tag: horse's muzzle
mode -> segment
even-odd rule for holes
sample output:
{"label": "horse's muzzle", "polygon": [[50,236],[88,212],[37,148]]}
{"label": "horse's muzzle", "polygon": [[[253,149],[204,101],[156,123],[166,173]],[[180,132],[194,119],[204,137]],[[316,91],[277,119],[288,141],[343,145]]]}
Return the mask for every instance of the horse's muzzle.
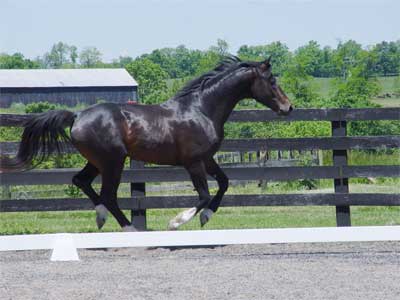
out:
{"label": "horse's muzzle", "polygon": [[292,105],[291,104],[288,108],[288,109],[285,110],[281,109],[278,111],[278,115],[286,116],[290,114],[293,109]]}

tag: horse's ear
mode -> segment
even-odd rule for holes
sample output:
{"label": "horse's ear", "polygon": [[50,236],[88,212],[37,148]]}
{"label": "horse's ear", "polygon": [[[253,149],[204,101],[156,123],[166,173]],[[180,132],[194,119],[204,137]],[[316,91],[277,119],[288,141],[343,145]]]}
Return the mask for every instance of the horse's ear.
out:
{"label": "horse's ear", "polygon": [[259,66],[261,71],[264,72],[270,69],[271,67],[270,61],[271,57],[270,55],[268,58],[269,59],[267,59],[259,64],[261,65]]}

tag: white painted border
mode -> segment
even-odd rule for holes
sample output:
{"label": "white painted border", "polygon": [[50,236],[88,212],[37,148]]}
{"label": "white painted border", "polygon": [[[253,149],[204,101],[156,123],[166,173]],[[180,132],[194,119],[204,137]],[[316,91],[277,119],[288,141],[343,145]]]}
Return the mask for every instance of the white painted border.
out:
{"label": "white painted border", "polygon": [[393,241],[400,241],[400,226],[364,226],[362,227],[328,227],[306,228],[260,229],[230,230],[171,231],[145,232],[91,233],[73,233],[26,235],[0,236],[0,251],[53,249],[52,260],[78,260],[76,249],[85,248],[144,247],[171,246],[195,246],[241,244],[293,243],[334,242]]}

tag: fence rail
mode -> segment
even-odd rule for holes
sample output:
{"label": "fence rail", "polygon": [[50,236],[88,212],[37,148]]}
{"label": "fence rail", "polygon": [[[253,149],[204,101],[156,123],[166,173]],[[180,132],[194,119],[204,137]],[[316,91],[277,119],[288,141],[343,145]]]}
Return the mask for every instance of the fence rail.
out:
{"label": "fence rail", "polygon": [[[397,136],[359,136],[357,137],[329,137],[307,138],[280,138],[258,139],[232,139],[223,141],[220,150],[228,152],[232,151],[246,151],[269,150],[312,150],[316,149],[323,150],[358,149],[400,148],[400,138]],[[0,142],[0,154],[4,155],[16,154],[19,142]],[[78,153],[77,150],[64,144],[63,149],[63,153]]]}
{"label": "fence rail", "polygon": [[[361,193],[313,193],[311,194],[257,194],[235,195],[226,195],[220,205],[224,207],[241,206],[245,207],[256,206],[337,206],[341,205],[364,206],[400,206],[400,197],[398,194],[382,193],[373,193],[369,194]],[[86,210],[94,209],[92,203],[85,198],[50,198],[46,199],[1,200],[1,212],[53,211],[63,211]],[[122,209],[133,210],[171,208],[182,208],[195,206],[198,200],[198,196],[145,196],[147,197],[123,198],[119,198],[118,203]]]}
{"label": "fence rail", "polygon": [[[379,120],[399,120],[400,116],[400,108],[369,108],[361,109],[350,108],[346,109],[297,109],[288,116],[280,116],[270,110],[249,110],[233,111],[229,119],[230,122],[254,122],[277,121],[287,122],[296,121],[356,121]],[[0,126],[20,126],[32,116],[31,114],[1,114],[0,122]]]}
{"label": "fence rail", "polygon": [[[228,177],[235,180],[269,180],[280,181],[300,179],[334,179],[347,178],[352,177],[356,178],[377,177],[398,177],[400,174],[400,166],[385,166],[381,165],[375,166],[324,166],[302,167],[232,167],[222,168]],[[7,173],[1,174],[1,180],[3,185],[29,185],[52,184],[70,184],[72,176],[76,174],[80,169],[58,169],[36,170],[28,171],[20,173]],[[125,169],[122,174],[121,182],[166,182],[187,181],[191,180],[188,174],[183,168],[177,167],[148,167],[144,168]],[[102,180],[98,177],[93,181],[98,184]],[[208,180],[214,180],[210,176]]]}
{"label": "fence rail", "polygon": [[[276,181],[300,179],[334,179],[335,193],[311,194],[226,195],[221,206],[288,206],[311,205],[336,206],[338,226],[350,226],[350,205],[400,205],[400,194],[361,194],[349,193],[348,178],[372,177],[400,177],[400,165],[382,166],[384,165],[352,166],[347,165],[347,151],[354,149],[380,149],[400,147],[400,136],[347,136],[347,121],[386,120],[400,120],[400,108],[374,108],[372,109],[298,109],[289,116],[285,117],[278,116],[269,110],[257,110],[235,111],[228,120],[232,122],[299,121],[331,121],[332,137],[249,139],[237,139],[225,140],[221,147],[221,151],[294,150],[333,150],[333,166],[297,167],[254,167],[225,167],[224,170],[230,179],[239,180],[272,180]],[[146,167],[143,163],[132,161],[130,168],[123,171],[122,182],[131,182],[132,197],[118,199],[122,208],[132,210],[133,221],[136,226],[142,229],[146,229],[146,209],[159,208],[177,208],[194,206],[197,200],[197,196],[172,196],[148,197],[145,193],[145,182],[165,182],[190,180],[184,168],[172,167]],[[84,210],[94,208],[88,199],[76,199],[64,198],[56,199],[0,200],[0,212],[23,211],[39,211]],[[19,173],[0,173],[2,185],[69,184],[78,169],[53,169],[49,170],[35,170]],[[21,126],[31,116],[27,115],[2,114],[0,118],[0,126]],[[18,142],[1,142],[0,147],[0,154],[16,154]],[[75,149],[66,146],[64,153],[76,153]],[[99,178],[94,182],[100,182]]]}

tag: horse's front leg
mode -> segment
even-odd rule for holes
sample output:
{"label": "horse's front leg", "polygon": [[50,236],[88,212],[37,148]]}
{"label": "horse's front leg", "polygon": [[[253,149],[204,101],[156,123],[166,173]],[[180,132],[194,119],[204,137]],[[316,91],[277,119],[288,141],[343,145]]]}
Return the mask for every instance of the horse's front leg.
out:
{"label": "horse's front leg", "polygon": [[185,167],[189,173],[194,186],[199,195],[199,200],[198,204],[194,207],[184,211],[179,214],[169,222],[168,228],[171,230],[176,230],[180,226],[186,223],[192,219],[198,212],[208,205],[211,199],[208,188],[205,165],[201,160]]}
{"label": "horse's front leg", "polygon": [[217,181],[219,189],[217,193],[213,198],[206,208],[204,208],[200,215],[200,221],[202,227],[210,220],[212,216],[218,209],[220,205],[222,199],[229,186],[229,180],[228,178],[215,161],[212,157],[204,161],[207,173],[211,176]]}

